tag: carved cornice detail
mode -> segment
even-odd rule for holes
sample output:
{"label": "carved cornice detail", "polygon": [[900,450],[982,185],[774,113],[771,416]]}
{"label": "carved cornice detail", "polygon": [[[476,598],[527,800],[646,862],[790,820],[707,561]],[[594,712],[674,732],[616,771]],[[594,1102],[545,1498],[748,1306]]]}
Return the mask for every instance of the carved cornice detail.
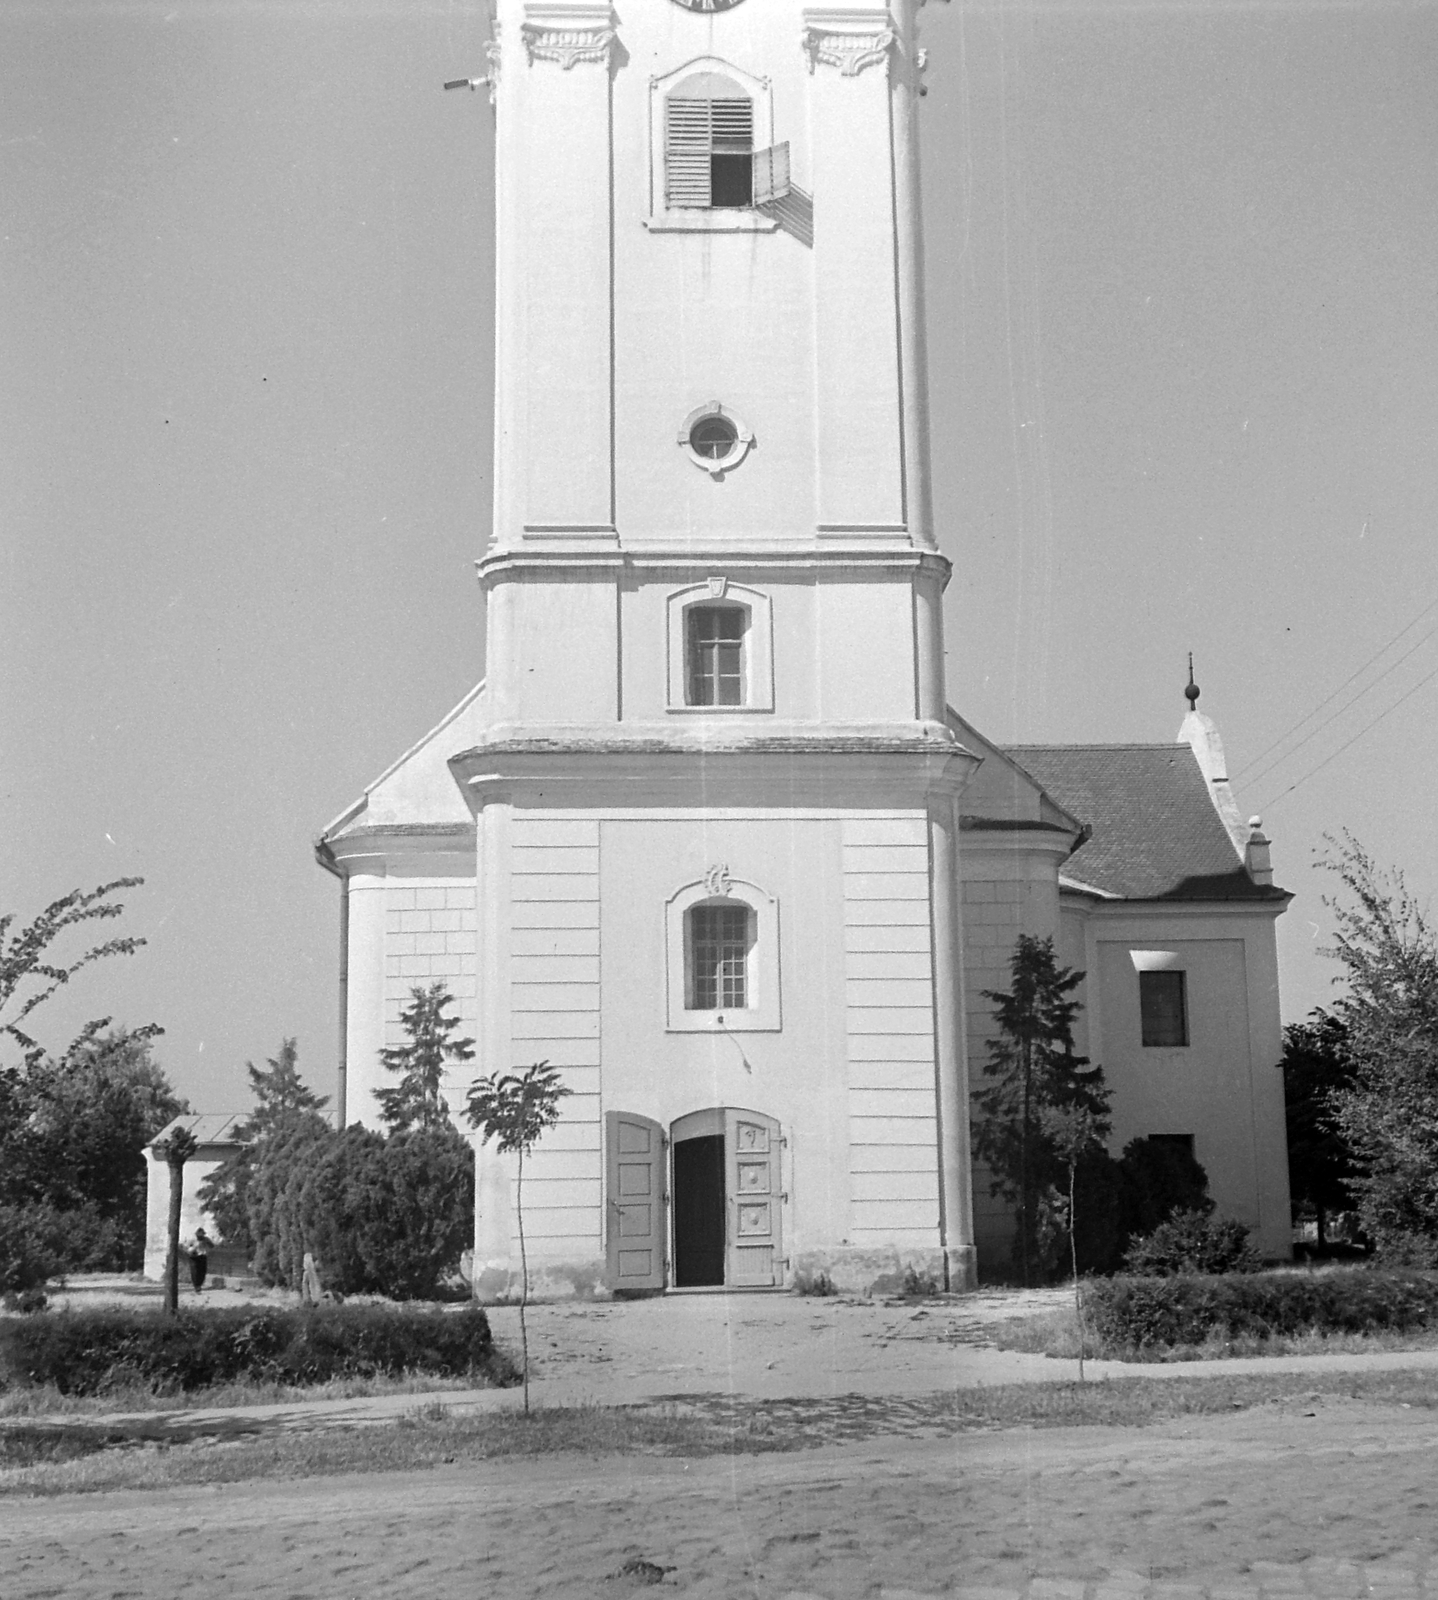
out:
{"label": "carved cornice detail", "polygon": [[593,63],[608,67],[617,37],[613,12],[607,5],[531,3],[525,7],[521,35],[529,62],[553,61],[566,71],[579,63]]}
{"label": "carved cornice detail", "polygon": [[887,10],[806,10],[803,14],[802,42],[811,74],[819,64],[837,67],[842,76],[856,76],[868,67],[885,63],[899,35]]}

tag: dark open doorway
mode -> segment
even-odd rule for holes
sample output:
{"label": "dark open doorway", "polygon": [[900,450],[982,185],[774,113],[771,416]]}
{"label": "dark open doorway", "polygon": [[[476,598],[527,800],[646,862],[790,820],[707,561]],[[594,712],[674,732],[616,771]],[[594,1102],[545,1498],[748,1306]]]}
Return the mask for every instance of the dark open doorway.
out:
{"label": "dark open doorway", "polygon": [[673,1144],[673,1178],[674,1284],[681,1288],[723,1286],[725,1277],[725,1140],[723,1134],[684,1139]]}

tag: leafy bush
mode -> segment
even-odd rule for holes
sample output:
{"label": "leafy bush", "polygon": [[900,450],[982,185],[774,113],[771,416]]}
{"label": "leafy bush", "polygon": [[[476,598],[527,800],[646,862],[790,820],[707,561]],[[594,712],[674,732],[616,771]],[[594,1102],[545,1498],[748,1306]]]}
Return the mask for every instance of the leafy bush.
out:
{"label": "leafy bush", "polygon": [[148,1032],[88,1030],[62,1059],[35,1055],[24,1069],[0,1070],[0,1206],[60,1218],[49,1247],[55,1258],[51,1271],[121,1270],[140,1266],[144,1248],[147,1174],[144,1146],[184,1106],[153,1059]]}
{"label": "leafy bush", "polygon": [[1101,1150],[1085,1153],[1078,1161],[1075,1177],[1075,1231],[1079,1271],[1084,1274],[1107,1274],[1122,1269],[1126,1249],[1134,1240],[1148,1234],[1177,1211],[1212,1212],[1214,1202],[1208,1197],[1206,1172],[1185,1147],[1169,1141],[1143,1138],[1129,1141],[1118,1160]]}
{"label": "leafy bush", "polygon": [[1123,1230],[1131,1241],[1149,1234],[1177,1212],[1196,1212],[1206,1216],[1214,1210],[1214,1201],[1209,1197],[1207,1173],[1188,1147],[1165,1139],[1143,1138],[1130,1141],[1119,1160],[1123,1187]]}
{"label": "leafy bush", "polygon": [[793,1292],[799,1296],[814,1297],[831,1297],[837,1295],[838,1291],[829,1275],[822,1270],[812,1273],[804,1270],[796,1271],[793,1283]]}
{"label": "leafy bush", "polygon": [[161,1393],[194,1390],[244,1377],[291,1384],[316,1384],[340,1377],[393,1376],[408,1372],[474,1376],[477,1382],[508,1386],[516,1377],[510,1361],[494,1348],[487,1317],[478,1306],[452,1312],[351,1305],[296,1309],[183,1310],[177,1318],[115,1309],[54,1313],[0,1322],[0,1385],[53,1383],[63,1394],[90,1395],[137,1382]]}
{"label": "leafy bush", "polygon": [[45,1206],[0,1205],[0,1294],[17,1295],[40,1288],[60,1267],[62,1258],[61,1237],[62,1227],[57,1213]]}
{"label": "leafy bush", "polygon": [[1163,1277],[1181,1274],[1215,1274],[1259,1271],[1263,1259],[1249,1241],[1249,1229],[1237,1221],[1214,1218],[1197,1209],[1178,1212],[1128,1248],[1123,1261],[1128,1272],[1137,1276]]}
{"label": "leafy bush", "polygon": [[1199,1345],[1210,1339],[1263,1338],[1314,1333],[1397,1332],[1438,1325],[1438,1274],[1401,1273],[1356,1268],[1324,1273],[1135,1276],[1090,1280],[1083,1286],[1084,1311],[1091,1327],[1108,1350]]}
{"label": "leafy bush", "polygon": [[267,1283],[297,1289],[302,1282],[304,1253],[313,1254],[324,1287],[342,1294],[381,1293],[399,1299],[434,1298],[472,1240],[474,1207],[473,1153],[468,1143],[452,1126],[395,1133],[386,1138],[355,1123],[337,1134],[314,1112],[306,1112],[258,1144],[245,1189],[255,1271]]}

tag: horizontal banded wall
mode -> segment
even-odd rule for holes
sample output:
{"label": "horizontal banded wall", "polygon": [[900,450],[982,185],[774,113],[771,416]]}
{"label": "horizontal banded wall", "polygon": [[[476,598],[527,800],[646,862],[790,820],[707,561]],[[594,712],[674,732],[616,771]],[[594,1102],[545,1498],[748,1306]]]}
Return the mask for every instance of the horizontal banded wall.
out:
{"label": "horizontal banded wall", "polygon": [[518,1068],[543,1060],[560,1069],[571,1095],[561,1103],[561,1122],[547,1133],[525,1165],[524,1194],[525,1233],[531,1253],[552,1259],[592,1259],[602,1254],[601,1213],[602,1160],[600,1090],[599,822],[591,820],[563,820],[515,814],[511,834],[510,1010],[513,1065]]}
{"label": "horizontal banded wall", "polygon": [[[409,1043],[400,1023],[401,1011],[408,1005],[412,990],[441,982],[455,999],[462,1026],[454,1037],[474,1037],[477,1032],[477,917],[475,884],[472,878],[460,883],[431,880],[392,880],[385,885],[384,988],[384,1039],[387,1047]],[[444,1091],[452,1112],[458,1117],[465,1103],[465,1092],[473,1078],[472,1063],[464,1063],[444,1080]],[[348,1106],[349,1118],[363,1117],[377,1127],[376,1106]],[[394,1086],[399,1078],[376,1064],[370,1080],[381,1086]]]}
{"label": "horizontal banded wall", "polygon": [[934,1246],[938,1240],[938,1145],[927,819],[921,815],[847,820],[842,824],[850,1133],[851,1243],[856,1246]]}

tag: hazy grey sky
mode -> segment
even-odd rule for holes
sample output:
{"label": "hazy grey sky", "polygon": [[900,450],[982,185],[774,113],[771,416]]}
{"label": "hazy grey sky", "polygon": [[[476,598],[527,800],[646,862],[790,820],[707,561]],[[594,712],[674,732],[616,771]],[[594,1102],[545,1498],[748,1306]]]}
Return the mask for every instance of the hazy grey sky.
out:
{"label": "hazy grey sky", "polygon": [[[333,1088],[338,885],[312,863],[311,838],[480,676],[481,614],[472,565],[488,537],[492,125],[485,96],[439,89],[484,67],[485,15],[476,4],[90,3],[0,4],[0,143],[4,282],[0,313],[0,514],[3,518],[0,905],[27,916],[63,890],[139,873],[125,928],[151,940],[139,957],[89,970],[71,1002],[36,1015],[50,1043],[92,1014],[163,1024],[160,1059],[199,1108],[243,1105],[243,1066],[294,1033],[310,1080]],[[1348,827],[1425,896],[1437,885],[1432,801],[1438,758],[1438,8],[1431,4],[938,3],[922,13],[930,60],[924,151],[936,499],[943,546],[956,565],[948,604],[950,699],[999,741],[1169,741],[1181,720],[1187,649],[1225,740],[1243,812],[1264,812],[1280,881],[1299,896],[1279,926],[1288,1021],[1331,995],[1323,876],[1311,865],[1323,831]]]}

